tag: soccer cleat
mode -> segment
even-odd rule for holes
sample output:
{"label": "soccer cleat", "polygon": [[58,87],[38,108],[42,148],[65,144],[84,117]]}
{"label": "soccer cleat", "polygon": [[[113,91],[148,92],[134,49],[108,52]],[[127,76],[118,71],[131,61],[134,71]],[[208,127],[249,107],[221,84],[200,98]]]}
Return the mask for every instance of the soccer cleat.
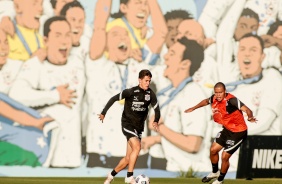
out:
{"label": "soccer cleat", "polygon": [[136,184],[135,178],[132,176],[128,177],[125,177],[125,183],[128,184]]}
{"label": "soccer cleat", "polygon": [[220,174],[220,171],[218,171],[215,173],[212,172],[208,174],[208,175],[203,178],[202,177],[202,182],[205,183],[210,181],[215,178],[218,178]]}
{"label": "soccer cleat", "polygon": [[104,181],[104,184],[109,184],[113,181],[114,177],[110,174],[112,173],[108,173],[107,179]]}
{"label": "soccer cleat", "polygon": [[223,181],[220,181],[216,180],[211,184],[223,184]]}

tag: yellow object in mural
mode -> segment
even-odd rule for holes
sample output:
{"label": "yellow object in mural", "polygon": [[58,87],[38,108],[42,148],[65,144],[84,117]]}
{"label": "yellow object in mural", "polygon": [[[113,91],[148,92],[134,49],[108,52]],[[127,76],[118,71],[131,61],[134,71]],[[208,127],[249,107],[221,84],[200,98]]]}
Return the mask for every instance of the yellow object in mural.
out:
{"label": "yellow object in mural", "polygon": [[130,38],[131,44],[132,49],[141,48],[143,47],[147,40],[146,38],[142,38],[142,36],[141,29],[138,29],[131,25],[126,19],[127,18],[121,17],[123,18],[118,18],[108,23],[107,26],[106,30],[107,32],[111,29],[116,26],[119,26],[125,28],[128,32]]}
{"label": "yellow object in mural", "polygon": [[40,48],[44,48],[43,37],[39,34],[37,30],[31,29],[30,29],[17,25],[16,34],[12,37],[8,35],[8,41],[10,49],[9,56],[7,56],[11,59],[24,61],[28,60],[33,53]]}

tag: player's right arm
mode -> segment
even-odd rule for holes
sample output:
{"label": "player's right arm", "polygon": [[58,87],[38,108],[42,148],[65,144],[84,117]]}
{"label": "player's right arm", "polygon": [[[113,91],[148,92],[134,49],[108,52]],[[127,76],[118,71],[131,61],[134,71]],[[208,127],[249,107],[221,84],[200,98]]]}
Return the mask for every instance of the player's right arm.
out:
{"label": "player's right arm", "polygon": [[203,100],[199,103],[196,105],[185,110],[184,112],[187,113],[194,111],[196,109],[200,108],[209,104],[210,104],[212,98],[213,97],[209,98]]}

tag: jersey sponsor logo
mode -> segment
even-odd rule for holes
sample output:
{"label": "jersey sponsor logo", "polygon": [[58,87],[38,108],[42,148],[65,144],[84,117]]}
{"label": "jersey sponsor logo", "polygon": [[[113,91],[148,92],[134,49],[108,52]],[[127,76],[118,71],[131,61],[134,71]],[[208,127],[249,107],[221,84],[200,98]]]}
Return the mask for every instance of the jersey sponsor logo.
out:
{"label": "jersey sponsor logo", "polygon": [[145,100],[148,101],[150,100],[150,95],[148,94],[145,95]]}
{"label": "jersey sponsor logo", "polygon": [[132,105],[131,109],[133,110],[131,111],[146,111],[146,108],[142,107],[143,104],[144,106],[144,102],[133,102]]}
{"label": "jersey sponsor logo", "polygon": [[150,93],[150,91],[147,91],[145,92]]}
{"label": "jersey sponsor logo", "polygon": [[140,90],[138,89],[134,91],[135,93],[140,92]]}
{"label": "jersey sponsor logo", "polygon": [[141,112],[146,111],[146,108],[142,107],[131,107],[132,111],[137,111]]}
{"label": "jersey sponsor logo", "polygon": [[139,105],[144,105],[144,102],[134,102],[133,101],[132,106]]}
{"label": "jersey sponsor logo", "polygon": [[138,101],[138,97],[136,96],[135,95],[133,100],[135,101]]}

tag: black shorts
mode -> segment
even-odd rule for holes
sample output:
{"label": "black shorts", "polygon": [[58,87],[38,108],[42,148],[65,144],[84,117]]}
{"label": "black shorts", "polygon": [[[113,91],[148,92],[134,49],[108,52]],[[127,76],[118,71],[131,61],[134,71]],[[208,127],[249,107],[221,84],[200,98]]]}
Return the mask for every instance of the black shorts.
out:
{"label": "black shorts", "polygon": [[230,154],[233,154],[240,146],[245,140],[247,137],[247,130],[240,132],[233,132],[224,128],[223,129],[223,130],[218,133],[215,139],[215,142],[219,144],[224,147],[224,151]]}
{"label": "black shorts", "polygon": [[142,132],[140,131],[138,131],[133,127],[129,125],[122,125],[122,131],[125,136],[126,136],[127,140],[127,142],[130,138],[135,137],[139,139],[140,140],[141,140],[142,134]]}

